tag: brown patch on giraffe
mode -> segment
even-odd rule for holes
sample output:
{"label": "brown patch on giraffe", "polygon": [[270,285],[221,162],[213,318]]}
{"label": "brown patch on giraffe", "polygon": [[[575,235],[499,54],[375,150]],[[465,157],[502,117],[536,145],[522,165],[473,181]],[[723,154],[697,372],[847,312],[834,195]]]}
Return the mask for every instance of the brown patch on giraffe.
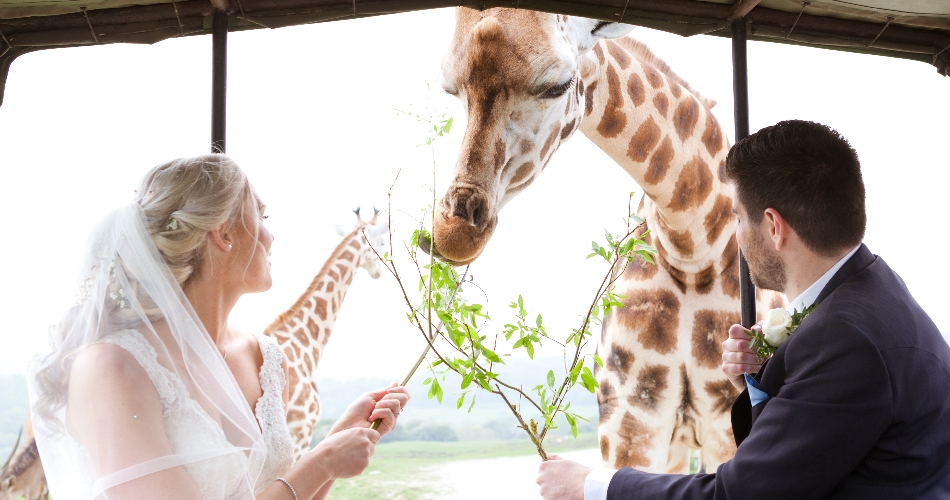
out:
{"label": "brown patch on giraffe", "polygon": [[600,65],[603,65],[606,61],[605,55],[599,43],[594,45],[593,51],[597,58]]}
{"label": "brown patch on giraffe", "polygon": [[695,278],[694,285],[698,293],[703,294],[708,294],[712,290],[715,283],[716,276],[715,269],[715,265],[712,264],[698,273]]}
{"label": "brown patch on giraffe", "polygon": [[692,336],[692,358],[698,366],[709,368],[718,368],[722,360],[722,348],[721,344],[728,336],[728,330],[734,324],[740,323],[739,313],[732,311],[718,311],[705,309],[695,312]]}
{"label": "brown patch on giraffe", "polygon": [[643,65],[644,72],[647,80],[654,89],[660,88],[664,83],[664,79],[660,72],[656,70],[656,69],[649,65]]}
{"label": "brown patch on giraffe", "polygon": [[620,468],[624,467],[649,466],[651,462],[644,451],[651,448],[650,443],[657,432],[636,419],[631,413],[627,412],[622,419],[617,435],[620,441],[616,449],[616,458],[614,462],[615,467]]}
{"label": "brown patch on giraffe", "polygon": [[294,353],[294,356],[288,356],[289,360],[293,361],[295,359],[300,357],[302,351],[301,350],[300,346],[296,344],[291,344],[291,347]]}
{"label": "brown patch on giraffe", "polygon": [[630,55],[625,51],[614,41],[607,41],[607,48],[609,53],[617,62],[621,69],[626,69],[630,66],[632,59]]}
{"label": "brown patch on giraffe", "polygon": [[631,366],[635,359],[634,353],[616,343],[613,343],[606,361],[606,365],[618,376],[621,384],[625,384]]}
{"label": "brown patch on giraffe", "polygon": [[599,420],[601,424],[605,423],[610,417],[614,410],[617,406],[616,395],[613,388],[607,379],[602,379],[599,385],[599,389],[596,394],[599,411]]}
{"label": "brown patch on giraffe", "polygon": [[302,345],[308,345],[310,342],[310,332],[306,329],[300,328],[295,331],[294,336],[298,342]]}
{"label": "brown patch on giraffe", "polygon": [[713,178],[707,163],[697,155],[683,166],[673,190],[673,194],[669,203],[669,208],[675,212],[682,211],[698,207],[703,203],[712,191]]}
{"label": "brown patch on giraffe", "polygon": [[712,208],[705,218],[704,223],[704,227],[707,233],[707,242],[711,245],[718,240],[721,235],[723,230],[727,227],[729,220],[733,217],[732,212],[732,201],[729,197],[718,194]]}
{"label": "brown patch on giraffe", "polygon": [[302,308],[292,317],[299,322],[302,322],[304,319],[306,314],[306,310]]}
{"label": "brown patch on giraffe", "polygon": [[[340,255],[340,259],[345,261],[350,262],[354,261],[356,257],[354,253],[348,250],[346,250]],[[342,272],[346,269],[344,265],[338,264],[338,268],[340,268]]]}
{"label": "brown patch on giraffe", "polygon": [[731,237],[725,248],[721,261],[721,265],[723,269],[721,274],[722,290],[725,295],[737,299],[740,297],[739,286],[738,257],[738,247],[735,237]]}
{"label": "brown patch on giraffe", "polygon": [[785,305],[782,300],[780,296],[776,295],[775,296],[774,295],[770,304],[770,309],[785,308]]}
{"label": "brown patch on giraffe", "polygon": [[667,227],[665,228],[672,246],[675,249],[686,257],[692,256],[694,249],[694,245],[691,234],[688,230],[683,232],[673,230]]}
{"label": "brown patch on giraffe", "polygon": [[642,162],[646,160],[651,152],[660,140],[661,135],[661,131],[651,115],[641,124],[631,138],[628,148],[627,155],[630,159],[636,162]]}
{"label": "brown patch on giraffe", "polygon": [[624,274],[625,279],[641,281],[650,279],[657,274],[658,268],[656,264],[651,264],[640,258],[636,258],[625,267]]}
{"label": "brown patch on giraffe", "polygon": [[680,302],[677,296],[669,290],[657,289],[648,290],[641,289],[629,292],[623,306],[617,310],[618,320],[628,329],[636,333],[636,339],[646,348],[664,354],[671,352],[675,348],[676,340],[676,332],[679,325],[678,314],[680,307]]}
{"label": "brown patch on giraffe", "polygon": [[361,246],[358,240],[353,239],[355,240],[351,240],[348,246],[352,247],[357,250],[358,250],[362,247]]}
{"label": "brown patch on giraffe", "polygon": [[631,74],[627,83],[627,92],[635,106],[640,106],[645,102],[646,96],[643,80],[636,74]]}
{"label": "brown patch on giraffe", "polygon": [[610,445],[609,438],[605,435],[601,435],[599,441],[600,449],[602,457],[602,460],[607,461],[609,458],[610,449]]}
{"label": "brown patch on giraffe", "polygon": [[335,296],[331,298],[330,306],[331,304],[331,309],[330,309],[332,314],[336,314],[338,310],[339,306],[339,303],[337,297],[336,298]]}
{"label": "brown patch on giraffe", "polygon": [[628,403],[632,406],[638,407],[647,411],[655,412],[660,404],[663,392],[667,389],[668,385],[669,367],[663,365],[655,364],[644,366],[640,371],[637,377],[637,385],[633,392],[628,398]]}
{"label": "brown patch on giraffe", "polygon": [[286,420],[289,422],[300,421],[305,420],[306,416],[302,410],[291,408],[287,412]]}
{"label": "brown patch on giraffe", "polygon": [[606,75],[608,87],[608,98],[606,102],[601,120],[596,129],[598,133],[607,138],[614,138],[622,132],[626,125],[627,118],[623,110],[623,97],[621,92],[619,75],[612,65],[606,68]]}
{"label": "brown patch on giraffe", "polygon": [[695,99],[688,97],[679,104],[673,114],[673,121],[674,127],[680,140],[684,141],[691,136],[698,121],[698,117],[699,105]]}
{"label": "brown patch on giraffe", "polygon": [[494,161],[494,165],[496,169],[504,165],[506,157],[506,147],[504,142],[500,137],[495,144]]}
{"label": "brown patch on giraffe", "polygon": [[718,168],[717,172],[720,182],[725,183],[729,183],[728,177],[726,171],[726,164],[725,160],[722,160]]}
{"label": "brown patch on giraffe", "polygon": [[[313,319],[309,317],[306,328],[308,335],[308,337],[319,340],[321,329]],[[310,344],[308,342],[303,345]]]}
{"label": "brown patch on giraffe", "polygon": [[303,359],[305,365],[306,365],[308,373],[312,373],[312,372],[314,368],[314,363],[311,356],[305,356]]}
{"label": "brown patch on giraffe", "polygon": [[712,401],[711,407],[713,412],[723,414],[731,411],[732,406],[739,392],[730,380],[721,380],[717,381],[706,381],[704,388],[705,391]]}
{"label": "brown patch on giraffe", "polygon": [[327,302],[324,298],[316,297],[316,305],[314,311],[318,318],[322,320],[326,320],[328,316],[327,315]]}
{"label": "brown patch on giraffe", "polygon": [[535,143],[529,139],[526,138],[521,141],[520,150],[521,153],[526,153],[530,152],[533,148]]}
{"label": "brown patch on giraffe", "polygon": [[593,111],[593,100],[594,92],[598,84],[598,81],[594,81],[590,86],[586,88],[584,95],[585,95],[585,116],[590,115]]}
{"label": "brown patch on giraffe", "polygon": [[576,127],[577,123],[576,118],[566,124],[566,126],[562,129],[560,137],[562,141],[563,140],[570,136],[574,131]]}
{"label": "brown patch on giraffe", "polygon": [[326,292],[329,293],[329,292],[333,292],[335,288],[335,283],[333,282],[328,282],[326,288]]}
{"label": "brown patch on giraffe", "polygon": [[669,105],[669,100],[665,94],[659,93],[654,97],[653,102],[654,105],[662,117],[666,119]]}
{"label": "brown patch on giraffe", "polygon": [[296,399],[293,401],[293,405],[297,407],[304,407],[311,391],[312,390],[310,384],[301,384],[301,390],[298,394]]}
{"label": "brown patch on giraffe", "polygon": [[533,171],[535,167],[533,162],[526,162],[518,168],[514,176],[509,183],[509,185],[514,185],[519,183],[528,177]]}
{"label": "brown patch on giraffe", "polygon": [[674,80],[668,77],[667,80],[671,93],[674,99],[678,99],[682,94],[682,87]]}
{"label": "brown patch on giraffe", "polygon": [[548,150],[552,147],[554,143],[558,136],[560,129],[557,123],[555,123],[552,128],[549,134],[542,147],[540,154],[540,158],[541,158],[543,162],[545,157],[546,158]]}
{"label": "brown patch on giraffe", "polygon": [[327,274],[331,279],[336,281],[340,279],[340,275],[335,271],[331,269],[329,269],[328,271],[327,269]]}
{"label": "brown patch on giraffe", "polygon": [[651,158],[647,169],[644,174],[644,181],[649,184],[657,184],[663,180],[670,166],[674,156],[674,150],[670,137],[666,136]]}
{"label": "brown patch on giraffe", "polygon": [[337,262],[336,266],[339,271],[342,278],[346,278],[349,273],[349,267],[342,263]]}
{"label": "brown patch on giraffe", "polygon": [[715,156],[723,147],[723,138],[721,129],[716,119],[711,112],[706,112],[705,128],[702,137],[702,141],[711,156]]}

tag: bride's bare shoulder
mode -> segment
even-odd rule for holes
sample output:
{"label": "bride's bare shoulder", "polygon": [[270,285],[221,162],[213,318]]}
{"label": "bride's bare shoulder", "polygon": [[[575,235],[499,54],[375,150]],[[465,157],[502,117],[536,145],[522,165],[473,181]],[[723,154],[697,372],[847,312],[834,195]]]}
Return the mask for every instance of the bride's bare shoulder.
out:
{"label": "bride's bare shoulder", "polygon": [[81,415],[101,415],[120,409],[135,412],[149,413],[157,408],[160,414],[160,402],[156,391],[148,375],[131,353],[119,346],[107,343],[96,343],[85,348],[76,358],[70,372],[68,392],[67,418],[78,424],[76,420]]}

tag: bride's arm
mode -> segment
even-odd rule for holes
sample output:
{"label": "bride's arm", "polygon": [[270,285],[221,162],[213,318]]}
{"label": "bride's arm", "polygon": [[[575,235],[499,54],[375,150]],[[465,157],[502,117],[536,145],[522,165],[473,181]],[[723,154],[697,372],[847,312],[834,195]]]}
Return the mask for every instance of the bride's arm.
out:
{"label": "bride's arm", "polygon": [[[93,469],[101,479],[114,473],[135,474],[127,468],[157,458],[174,455],[166,437],[161,406],[158,395],[149,377],[131,354],[122,348],[111,344],[95,344],[85,349],[76,359],[70,373],[66,421],[68,432],[84,445],[90,456]],[[105,491],[109,500],[187,499],[201,499],[200,492],[188,473],[180,465],[130,479]]]}

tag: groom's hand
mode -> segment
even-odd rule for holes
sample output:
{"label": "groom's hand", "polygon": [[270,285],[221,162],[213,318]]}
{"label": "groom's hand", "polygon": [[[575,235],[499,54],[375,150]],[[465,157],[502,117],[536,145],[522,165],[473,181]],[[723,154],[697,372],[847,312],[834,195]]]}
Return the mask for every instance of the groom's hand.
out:
{"label": "groom's hand", "polygon": [[539,474],[536,481],[540,488],[540,494],[544,500],[584,500],[584,487],[586,478],[591,469],[576,462],[565,460],[556,455],[548,455],[548,460],[541,463],[539,467]]}
{"label": "groom's hand", "polygon": [[757,373],[762,363],[749,347],[750,339],[745,333],[745,329],[740,325],[732,325],[729,330],[729,338],[722,343],[723,350],[721,370],[740,391],[746,388],[743,373]]}

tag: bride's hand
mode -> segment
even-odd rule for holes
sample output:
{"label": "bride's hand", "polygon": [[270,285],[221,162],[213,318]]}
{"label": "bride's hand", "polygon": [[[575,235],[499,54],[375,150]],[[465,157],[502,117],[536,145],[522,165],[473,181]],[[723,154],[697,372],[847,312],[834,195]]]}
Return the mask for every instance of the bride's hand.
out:
{"label": "bride's hand", "polygon": [[346,429],[369,427],[373,421],[379,419],[383,420],[377,430],[381,436],[387,434],[395,428],[397,418],[407,403],[410,397],[405,387],[393,382],[390,386],[378,390],[365,393],[355,400],[333,426],[328,434],[328,436]]}
{"label": "bride's hand", "polygon": [[310,453],[322,464],[317,467],[322,467],[327,471],[332,479],[353,477],[359,475],[368,467],[370,457],[375,453],[375,446],[381,436],[377,431],[366,428],[353,428],[340,431],[320,442]]}

